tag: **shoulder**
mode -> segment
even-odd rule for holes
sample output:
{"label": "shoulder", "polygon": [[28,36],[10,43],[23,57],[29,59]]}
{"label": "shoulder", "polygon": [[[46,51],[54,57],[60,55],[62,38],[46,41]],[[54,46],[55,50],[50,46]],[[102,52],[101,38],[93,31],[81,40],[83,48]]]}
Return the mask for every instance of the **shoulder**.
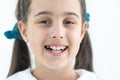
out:
{"label": "shoulder", "polygon": [[94,73],[86,70],[84,69],[79,69],[74,71],[76,71],[76,72],[80,77],[79,76],[78,80],[98,80],[98,76]]}
{"label": "shoulder", "polygon": [[6,79],[4,80],[36,80],[32,75],[29,69],[28,69],[21,71],[14,74]]}

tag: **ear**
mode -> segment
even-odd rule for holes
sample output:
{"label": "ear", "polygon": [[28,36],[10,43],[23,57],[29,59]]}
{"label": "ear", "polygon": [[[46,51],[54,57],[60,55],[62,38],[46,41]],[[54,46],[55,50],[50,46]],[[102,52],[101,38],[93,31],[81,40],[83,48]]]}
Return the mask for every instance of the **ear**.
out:
{"label": "ear", "polygon": [[88,24],[88,22],[86,20],[83,24],[81,31],[81,41],[82,41],[87,30]]}
{"label": "ear", "polygon": [[28,42],[27,33],[27,24],[23,23],[25,22],[19,21],[18,24],[18,28],[22,37],[25,42]]}

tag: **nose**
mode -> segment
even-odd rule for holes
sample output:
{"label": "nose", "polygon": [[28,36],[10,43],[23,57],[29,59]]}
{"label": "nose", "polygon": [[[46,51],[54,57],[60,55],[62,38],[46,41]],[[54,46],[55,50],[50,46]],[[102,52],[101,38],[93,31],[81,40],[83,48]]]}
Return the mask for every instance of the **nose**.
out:
{"label": "nose", "polygon": [[51,27],[51,32],[50,30],[51,34],[50,32],[52,38],[55,39],[63,39],[65,35],[65,30],[63,26],[61,25],[55,25]]}

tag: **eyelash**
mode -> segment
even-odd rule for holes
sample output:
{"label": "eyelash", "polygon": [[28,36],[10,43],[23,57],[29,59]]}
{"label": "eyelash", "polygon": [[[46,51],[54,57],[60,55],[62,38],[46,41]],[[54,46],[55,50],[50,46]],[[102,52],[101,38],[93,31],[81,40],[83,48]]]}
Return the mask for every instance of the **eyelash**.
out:
{"label": "eyelash", "polygon": [[63,22],[65,23],[63,24],[67,25],[76,24],[74,22],[70,20],[67,20]]}
{"label": "eyelash", "polygon": [[46,19],[44,20],[42,20],[38,23],[45,24],[50,24],[50,21]]}
{"label": "eyelash", "polygon": [[[70,25],[75,24],[75,22],[71,20],[66,20],[62,23],[65,25]],[[51,24],[51,21],[46,19],[42,20],[38,23],[46,25],[47,24]]]}

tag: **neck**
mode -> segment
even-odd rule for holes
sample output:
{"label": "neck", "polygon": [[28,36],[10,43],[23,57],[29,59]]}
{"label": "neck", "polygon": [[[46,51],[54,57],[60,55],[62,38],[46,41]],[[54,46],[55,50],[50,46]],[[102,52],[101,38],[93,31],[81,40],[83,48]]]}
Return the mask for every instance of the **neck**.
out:
{"label": "neck", "polygon": [[78,76],[72,67],[66,67],[58,69],[51,69],[44,67],[39,67],[41,66],[37,67],[36,68],[32,73],[34,77],[35,76],[37,79],[38,80],[77,80]]}

